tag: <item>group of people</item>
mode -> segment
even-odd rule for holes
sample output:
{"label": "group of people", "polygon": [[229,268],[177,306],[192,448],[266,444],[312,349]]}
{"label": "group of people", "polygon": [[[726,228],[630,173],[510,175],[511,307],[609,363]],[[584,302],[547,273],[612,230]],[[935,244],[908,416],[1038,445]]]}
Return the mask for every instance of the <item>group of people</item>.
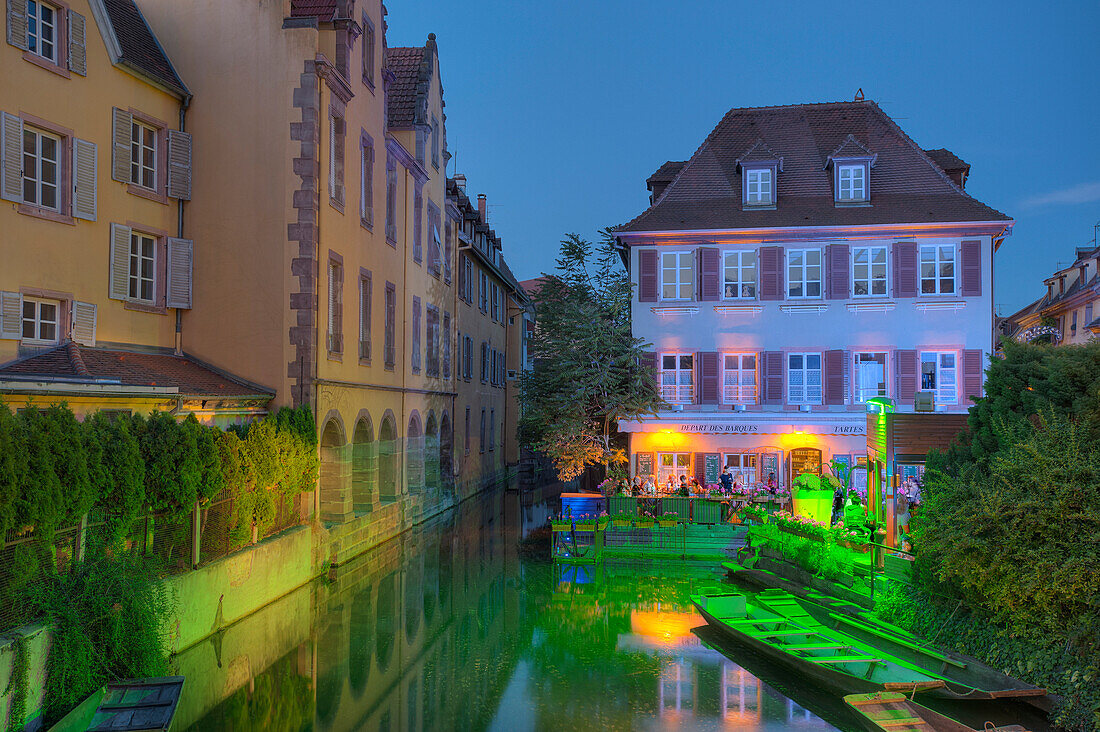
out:
{"label": "group of people", "polygon": [[[702,492],[704,488],[695,476],[688,477],[685,473],[678,476],[670,474],[662,487],[657,485],[652,476],[646,476],[636,475],[631,485],[631,494],[635,496],[655,496],[660,492],[667,494],[679,493],[683,495],[687,495]],[[744,493],[747,489],[742,473],[734,473],[732,467],[728,467],[719,475],[719,484],[722,492],[726,494]],[[761,485],[774,495],[778,490],[779,484],[773,471]]]}

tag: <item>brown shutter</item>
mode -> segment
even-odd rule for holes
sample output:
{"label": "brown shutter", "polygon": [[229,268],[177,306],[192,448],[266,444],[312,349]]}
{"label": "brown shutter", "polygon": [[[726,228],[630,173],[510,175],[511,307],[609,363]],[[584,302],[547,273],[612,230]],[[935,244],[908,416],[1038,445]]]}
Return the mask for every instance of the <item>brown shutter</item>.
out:
{"label": "brown shutter", "polygon": [[73,182],[72,213],[75,218],[94,221],[97,215],[97,147],[95,143],[77,138],[73,138]]}
{"label": "brown shutter", "polygon": [[961,296],[966,297],[982,295],[982,244],[980,240],[967,240],[961,242],[960,253],[961,257]]}
{"label": "brown shutter", "polygon": [[705,485],[705,453],[696,452],[693,456],[694,475],[700,485]]}
{"label": "brown shutter", "polygon": [[169,237],[167,241],[167,266],[168,278],[166,298],[166,305],[171,308],[190,309],[192,304],[193,241],[185,239]]}
{"label": "brown shutter", "polygon": [[85,44],[86,22],[83,15],[70,10],[68,14],[69,45],[68,52],[68,70],[86,77],[86,49]]}
{"label": "brown shutter", "polygon": [[893,247],[893,298],[904,298],[916,297],[918,293],[918,279],[919,265],[917,244],[913,242],[894,242]]}
{"label": "brown shutter", "polygon": [[412,369],[415,373],[419,373],[421,366],[421,354],[420,350],[421,338],[421,300],[417,295],[412,298],[413,315],[412,320],[412,342],[411,361]]}
{"label": "brown shutter", "polygon": [[829,350],[824,353],[824,405],[843,405],[845,401],[844,377],[845,355],[844,350]]}
{"label": "brown shutter", "polygon": [[896,383],[896,398],[899,403],[910,405],[914,403],[914,396],[918,386],[919,374],[918,353],[914,350],[897,350],[894,355],[894,359]]}
{"label": "brown shutter", "polygon": [[972,397],[982,398],[984,362],[984,355],[981,349],[966,349],[962,353],[963,394],[960,403],[964,405],[969,401],[974,404]]}
{"label": "brown shutter", "polygon": [[831,244],[825,249],[826,281],[826,299],[846,299],[850,297],[850,283],[849,244]]}
{"label": "brown shutter", "polygon": [[699,391],[701,404],[719,404],[719,354],[715,352],[702,352],[696,355],[700,363],[701,378]]}
{"label": "brown shutter", "polygon": [[3,111],[0,115],[0,198],[15,202],[22,202],[22,162],[23,124],[21,118]]}
{"label": "brown shutter", "polygon": [[27,19],[26,12],[27,4],[25,0],[7,0],[7,42],[12,45],[24,51],[28,50],[27,27]]}
{"label": "brown shutter", "polygon": [[638,280],[639,286],[639,302],[656,302],[658,298],[658,254],[656,250],[651,249],[639,250],[638,258],[639,264]]}
{"label": "brown shutter", "polygon": [[167,134],[168,156],[168,176],[167,193],[169,197],[185,200],[191,200],[192,182],[192,138],[190,134],[170,129]]}
{"label": "brown shutter", "polygon": [[131,228],[123,225],[112,223],[111,228],[110,262],[109,275],[109,298],[127,300],[129,289],[129,269]]}
{"label": "brown shutter", "polygon": [[72,307],[71,337],[74,342],[90,347],[95,347],[97,316],[97,304],[74,301]]}
{"label": "brown shutter", "polygon": [[457,261],[457,290],[459,299],[465,300],[465,268],[463,263],[464,255],[459,254]]}
{"label": "brown shutter", "polygon": [[696,250],[698,258],[697,266],[699,273],[698,296],[699,301],[718,301],[720,292],[719,279],[719,252],[717,248],[711,247],[701,247]]}
{"label": "brown shutter", "polygon": [[762,352],[762,374],[763,386],[761,403],[768,405],[778,405],[783,403],[783,352],[778,351]]}
{"label": "brown shutter", "polygon": [[760,281],[759,286],[760,300],[783,300],[783,247],[769,246],[759,248],[759,267]]}

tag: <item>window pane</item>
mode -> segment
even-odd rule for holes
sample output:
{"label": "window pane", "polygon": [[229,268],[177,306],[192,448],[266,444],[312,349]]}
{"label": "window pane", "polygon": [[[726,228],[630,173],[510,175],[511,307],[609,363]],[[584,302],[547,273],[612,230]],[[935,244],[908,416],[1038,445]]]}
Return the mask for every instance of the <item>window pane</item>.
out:
{"label": "window pane", "polygon": [[806,364],[808,369],[821,369],[821,356],[818,354],[809,354],[805,357],[806,359]]}
{"label": "window pane", "polygon": [[690,355],[680,356],[680,369],[691,369],[693,366],[693,356]]}
{"label": "window pane", "polygon": [[676,357],[667,355],[662,357],[662,369],[668,370],[676,368]]}
{"label": "window pane", "polygon": [[755,370],[755,355],[750,355],[742,356],[742,368],[751,370]]}
{"label": "window pane", "polygon": [[803,359],[802,355],[798,354],[789,354],[789,369],[802,369],[803,363]]}

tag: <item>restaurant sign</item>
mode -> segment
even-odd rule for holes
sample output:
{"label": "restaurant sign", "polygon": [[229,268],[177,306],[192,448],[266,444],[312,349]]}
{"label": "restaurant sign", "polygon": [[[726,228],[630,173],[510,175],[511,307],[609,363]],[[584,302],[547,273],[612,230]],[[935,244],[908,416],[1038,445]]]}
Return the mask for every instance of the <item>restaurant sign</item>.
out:
{"label": "restaurant sign", "polygon": [[743,423],[729,424],[707,423],[690,423],[677,425],[679,432],[684,433],[715,434],[750,434],[777,433],[781,434],[800,433],[834,435],[866,435],[866,426],[865,421],[857,424],[827,424],[805,425],[762,423]]}

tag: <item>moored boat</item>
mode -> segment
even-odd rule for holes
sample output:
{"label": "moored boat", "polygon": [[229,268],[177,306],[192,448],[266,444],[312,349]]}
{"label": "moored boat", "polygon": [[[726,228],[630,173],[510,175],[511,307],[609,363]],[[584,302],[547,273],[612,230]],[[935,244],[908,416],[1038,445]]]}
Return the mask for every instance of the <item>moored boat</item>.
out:
{"label": "moored boat", "polygon": [[776,614],[794,622],[821,627],[836,631],[887,654],[911,667],[944,679],[944,686],[928,690],[930,694],[941,697],[967,700],[1017,698],[1032,702],[1046,695],[1046,690],[1027,683],[981,663],[975,659],[936,648],[922,639],[894,626],[879,622],[864,615],[857,617],[781,590],[767,590],[756,595],[756,602]]}
{"label": "moored boat", "polygon": [[[922,705],[897,692],[874,692],[866,694],[853,694],[844,696],[844,700],[864,722],[865,728],[874,732],[980,732],[971,727]],[[988,724],[983,732],[1029,732],[1021,725],[992,726]]]}

